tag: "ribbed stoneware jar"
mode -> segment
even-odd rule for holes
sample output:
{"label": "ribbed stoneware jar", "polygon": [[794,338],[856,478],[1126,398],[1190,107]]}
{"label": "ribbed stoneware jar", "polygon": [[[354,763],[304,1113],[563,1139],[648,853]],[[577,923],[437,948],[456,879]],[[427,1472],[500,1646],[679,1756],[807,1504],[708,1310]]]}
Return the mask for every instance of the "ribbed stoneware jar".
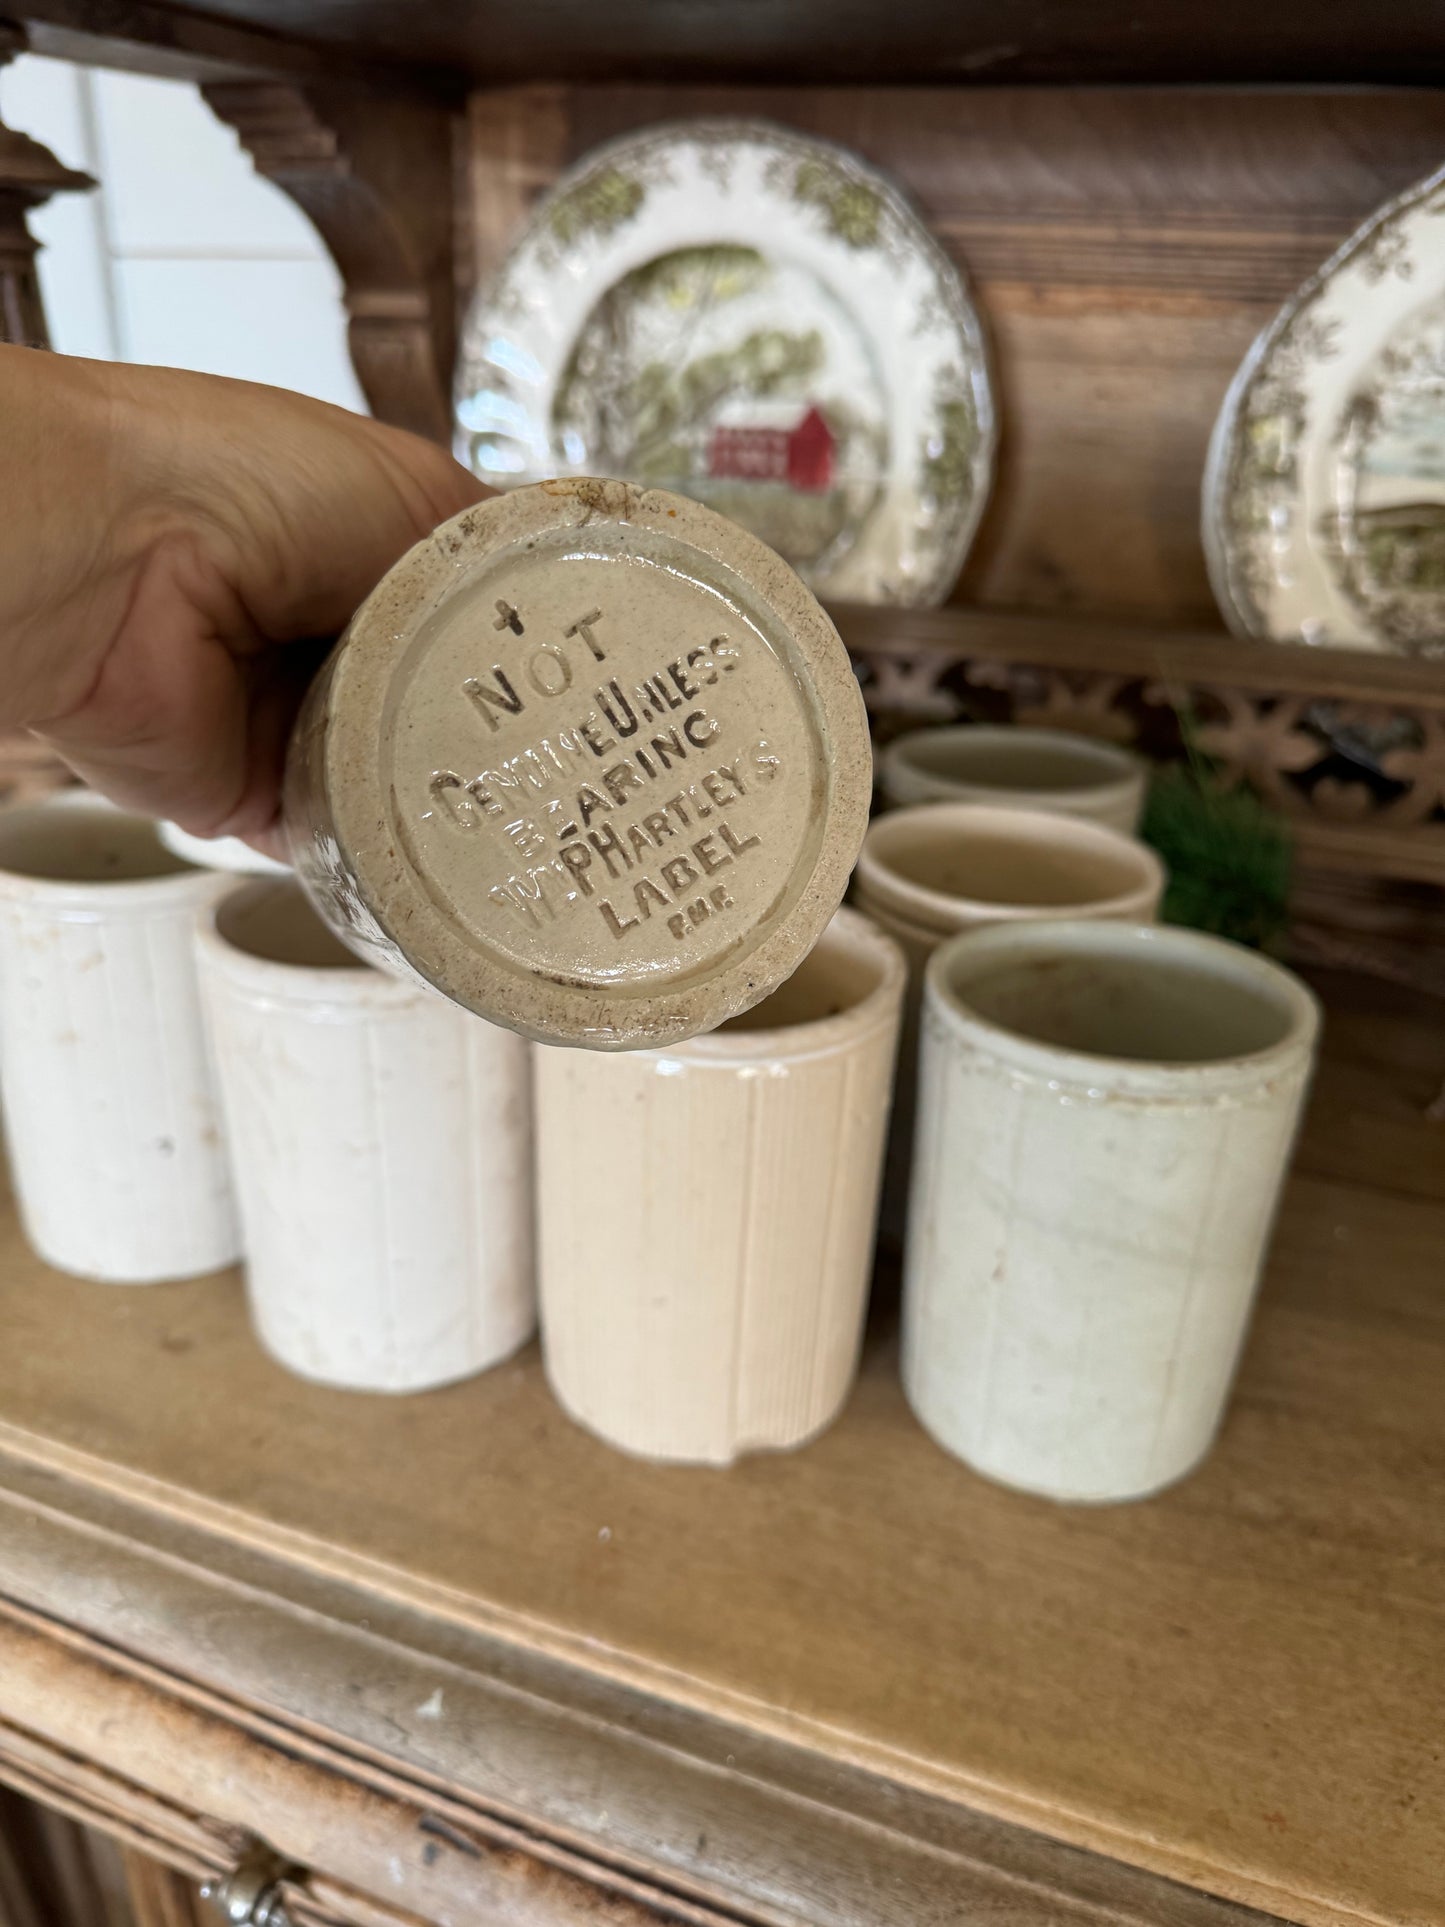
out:
{"label": "ribbed stoneware jar", "polygon": [[83,794],[67,792],[49,802],[0,809],[0,1069],[8,1149],[22,1223],[39,1254],[60,1269],[112,1283],[157,1282],[215,1270],[239,1256],[239,1234],[217,1094],[198,1001],[191,936],[195,915],[228,886],[225,879],[186,863],[163,846],[152,823]]}
{"label": "ribbed stoneware jar", "polygon": [[467,1009],[534,1038],[613,1050],[658,1045],[709,1029],[758,1002],[808,953],[840,900],[866,824],[872,762],[862,699],[838,635],[805,586],[770,549],[710,510],[666,493],[576,478],[519,490],[465,511],[403,557],[360,609],[312,691],[292,743],[284,810],[298,874],[335,930],[371,959],[424,980]]}
{"label": "ribbed stoneware jar", "polygon": [[854,1378],[871,1269],[880,1169],[905,968],[897,947],[856,914],[842,909],[798,971],[761,1006],[717,1031],[666,1050],[607,1057],[559,1049],[537,1050],[540,1278],[544,1358],[553,1389],[569,1413],[609,1442],[645,1457],[724,1464],[746,1451],[797,1445],[835,1417]]}
{"label": "ribbed stoneware jar", "polygon": [[902,942],[915,972],[920,972],[936,944],[958,931],[987,924],[1064,917],[1152,920],[1167,879],[1157,854],[1137,840],[1094,823],[1041,811],[959,802],[935,802],[889,812],[873,820],[864,843],[853,884],[856,902]]}
{"label": "ribbed stoneware jar", "polygon": [[886,812],[871,823],[855,875],[852,901],[902,946],[908,965],[897,1098],[888,1152],[884,1221],[891,1235],[901,1232],[908,1186],[918,1050],[918,1023],[925,967],[938,945],[959,931],[999,923],[1018,923],[1064,916],[1145,922],[1155,918],[1167,877],[1158,856],[1146,846],[1100,824],[1037,810],[1008,809],[963,802],[937,802]]}
{"label": "ribbed stoneware jar", "polygon": [[1207,1453],[1221,1418],[1245,1333],[1312,1063],[1320,1015],[1312,992],[1286,970],[1254,952],[1189,930],[1098,922],[998,926],[957,937],[936,952],[928,968],[914,1173],[905,1262],[904,1383],[915,1412],[943,1446],[989,1476],[1061,1500],[1110,1501],[1141,1497],[1183,1476]]}
{"label": "ribbed stoneware jar", "polygon": [[476,1373],[513,1353],[534,1325],[530,1053],[525,1041],[449,1004],[434,993],[361,964],[322,924],[293,879],[237,885],[199,923],[196,936],[201,981],[215,1052],[246,1236],[248,1295],[257,1332],[276,1359],[303,1376],[359,1391],[414,1392]]}
{"label": "ribbed stoneware jar", "polygon": [[1129,835],[1137,829],[1146,795],[1146,766],[1142,759],[1121,747],[1070,732],[1009,726],[965,725],[914,730],[894,739],[878,757],[878,787],[886,807],[895,808],[936,801],[958,801],[1037,810],[1085,818]]}

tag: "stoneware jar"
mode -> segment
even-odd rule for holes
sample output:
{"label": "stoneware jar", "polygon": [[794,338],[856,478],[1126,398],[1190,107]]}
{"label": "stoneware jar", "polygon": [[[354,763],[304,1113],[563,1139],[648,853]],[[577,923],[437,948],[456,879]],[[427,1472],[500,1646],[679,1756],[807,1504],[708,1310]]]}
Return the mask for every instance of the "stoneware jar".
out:
{"label": "stoneware jar", "polygon": [[616,1050],[677,1041],[749,1008],[791,972],[839,903],[866,824],[872,761],[861,694],[836,631],[796,575],[757,539],[694,502],[617,483],[571,479],[517,490],[465,511],[403,557],[358,612],[309,695],[290,750],[284,811],[297,871],[331,926],[371,960],[426,981],[466,1008],[535,1038]]}
{"label": "stoneware jar", "polygon": [[937,951],[928,968],[916,1158],[905,1263],[904,1382],[914,1410],[939,1443],[988,1476],[1062,1500],[1112,1501],[1142,1497],[1185,1475],[1210,1448],[1239,1355],[1312,1061],[1319,1019],[1314,995],[1285,969],[1246,949],[1186,930],[1080,922],[997,927],[959,937]]}
{"label": "stoneware jar", "polygon": [[1126,834],[1137,830],[1146,794],[1146,764],[1131,752],[1092,738],[1056,730],[974,725],[920,729],[896,738],[878,757],[878,786],[887,808],[950,800],[1041,810],[1089,819]]}
{"label": "stoneware jar", "polygon": [[962,803],[932,803],[890,812],[875,819],[869,829],[853,881],[858,905],[900,940],[916,973],[943,937],[989,923],[1066,916],[1151,921],[1166,883],[1163,867],[1153,850],[1131,838],[1097,824],[1040,811]]}
{"label": "stoneware jar", "polygon": [[959,931],[991,924],[1062,916],[1153,921],[1167,879],[1159,858],[1146,846],[1102,825],[1047,813],[960,803],[932,803],[890,812],[873,820],[854,877],[854,903],[900,943],[908,963],[897,1097],[888,1149],[884,1220],[889,1236],[901,1234],[909,1178],[918,1046],[918,1021],[924,970],[937,944]]}
{"label": "stoneware jar", "polygon": [[508,1357],[534,1326],[529,1058],[526,1043],[432,994],[361,964],[321,923],[295,882],[266,879],[235,886],[198,927],[201,982],[217,1058],[247,1245],[249,1298],[258,1335],[280,1363],[309,1378],[360,1390],[407,1393],[464,1377]]}
{"label": "stoneware jar", "polygon": [[878,1185],[904,974],[898,949],[855,913],[839,911],[813,952],[766,1002],[714,1033],[666,1050],[612,1058],[552,1048],[537,1051],[540,1261],[543,1350],[550,1382],[566,1411],[609,1443],[658,1459],[724,1463],[753,1448],[794,1446],[827,1425],[840,1409],[855,1373],[872,1258]]}
{"label": "stoneware jar", "polygon": [[212,1271],[238,1258],[239,1236],[218,1106],[196,989],[191,934],[197,912],[226,887],[224,879],[185,863],[162,846],[153,824],[77,791],[47,801],[0,810],[0,1072],[10,1159],[21,1218],[31,1243],[48,1263],[93,1279],[119,1283],[155,1282]]}

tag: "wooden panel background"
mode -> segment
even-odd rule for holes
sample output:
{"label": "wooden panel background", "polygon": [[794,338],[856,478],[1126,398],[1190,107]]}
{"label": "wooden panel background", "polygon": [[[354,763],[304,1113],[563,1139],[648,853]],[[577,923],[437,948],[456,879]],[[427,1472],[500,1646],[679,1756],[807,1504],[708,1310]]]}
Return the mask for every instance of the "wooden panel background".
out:
{"label": "wooden panel background", "polygon": [[1218,626],[1198,537],[1199,488],[1209,432],[1235,367],[1278,305],[1376,205],[1445,161],[1445,94],[1426,92],[1231,92],[1175,89],[701,88],[544,86],[474,94],[470,104],[470,190],[463,220],[474,277],[492,271],[538,193],[572,160],[600,141],[651,122],[710,114],[759,115],[851,145],[903,184],[944,246],[973,276],[994,344],[1004,438],[995,494],[956,599],[993,607],[1117,614],[1132,620]]}

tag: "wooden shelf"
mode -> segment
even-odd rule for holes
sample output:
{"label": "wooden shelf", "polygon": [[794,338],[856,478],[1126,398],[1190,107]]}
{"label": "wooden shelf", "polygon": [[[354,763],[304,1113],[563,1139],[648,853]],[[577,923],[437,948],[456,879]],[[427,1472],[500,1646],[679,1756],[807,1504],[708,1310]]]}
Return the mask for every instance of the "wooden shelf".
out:
{"label": "wooden shelf", "polygon": [[[679,1918],[865,1923],[953,1920],[985,1901],[1018,1921],[1124,1919],[1217,1927],[1240,1916],[1166,1880],[1306,1923],[1438,1921],[1445,1851],[1445,1522],[1439,1388],[1445,1371],[1445,1128],[1424,1115],[1445,1074],[1439,1007],[1355,979],[1328,982],[1327,1050],[1235,1403],[1209,1464],[1172,1493],[1132,1508],[1060,1509],[986,1484],[930,1445],[903,1406],[886,1307],[845,1417],[809,1449],[716,1472],[653,1468],[609,1452],[566,1422],[548,1398],[535,1351],[472,1383],[414,1400],[348,1396],[303,1385],[267,1361],[248,1334],[236,1275],[144,1290],[92,1287],[46,1270],[8,1219],[0,1229],[0,1570],[0,1778],[80,1753],[160,1796],[223,1808],[245,1781],[247,1822],[330,1878],[385,1879],[384,1853],[403,1854],[394,1901],[432,1919],[447,1879],[491,1880],[520,1843],[564,1877],[572,1865]],[[303,1755],[381,1815],[341,1840],[286,1778]],[[265,1774],[223,1752],[206,1719],[271,1752]],[[170,1750],[131,1702],[162,1695]],[[403,1851],[383,1806],[412,1801]],[[451,1816],[428,1835],[414,1816]]]}
{"label": "wooden shelf", "polygon": [[830,611],[847,645],[858,654],[934,655],[1029,663],[1084,673],[1105,673],[1183,685],[1205,682],[1267,695],[1302,695],[1314,700],[1377,706],[1395,702],[1445,717],[1445,666],[1439,661],[1332,648],[1309,648],[1253,642],[1216,630],[1169,627],[1091,613],[1030,613],[952,605],[933,609],[898,609],[839,604]]}
{"label": "wooden shelf", "polygon": [[[1438,661],[1257,643],[1216,632],[1175,629],[1084,616],[1006,612],[958,606],[924,610],[855,607],[834,608],[834,617],[859,671],[870,711],[893,722],[942,722],[1002,699],[1009,720],[1077,729],[1148,749],[1144,736],[1165,721],[1166,753],[1179,754],[1180,716],[1191,715],[1198,745],[1231,779],[1246,782],[1288,818],[1299,858],[1322,872],[1445,885],[1445,676]],[[1344,781],[1311,718],[1321,712],[1374,730],[1393,729],[1401,745],[1386,762],[1401,794],[1384,802],[1346,764]]]}

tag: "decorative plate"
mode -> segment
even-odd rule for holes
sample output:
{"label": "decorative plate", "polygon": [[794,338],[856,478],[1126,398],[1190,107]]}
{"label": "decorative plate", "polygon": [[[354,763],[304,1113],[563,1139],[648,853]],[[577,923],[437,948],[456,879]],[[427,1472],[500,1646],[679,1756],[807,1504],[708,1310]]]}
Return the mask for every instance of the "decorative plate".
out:
{"label": "decorative plate", "polygon": [[649,129],[594,151],[547,196],[494,282],[474,303],[464,332],[457,390],[458,455],[481,479],[502,488],[559,475],[606,475],[690,495],[740,522],[784,556],[820,594],[838,599],[915,605],[941,602],[956,579],[983,506],[991,474],[996,425],[982,328],[959,273],[893,187],[847,151],[764,123],[704,120]]}
{"label": "decorative plate", "polygon": [[1422,655],[1445,655],[1445,174],[1444,169],[1379,210],[1309,279],[1252,348],[1232,385],[1213,435],[1204,485],[1203,534],[1214,592],[1235,632],[1270,640]]}

